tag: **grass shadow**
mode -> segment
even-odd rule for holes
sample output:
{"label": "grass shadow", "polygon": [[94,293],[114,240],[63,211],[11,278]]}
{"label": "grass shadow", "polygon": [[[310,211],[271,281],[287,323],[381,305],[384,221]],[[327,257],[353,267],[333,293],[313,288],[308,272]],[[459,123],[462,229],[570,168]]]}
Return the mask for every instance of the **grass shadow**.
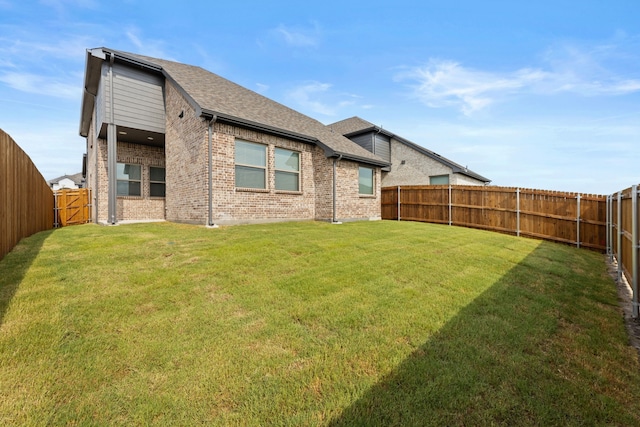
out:
{"label": "grass shadow", "polygon": [[26,273],[38,255],[45,241],[55,230],[46,230],[22,239],[15,247],[0,260],[0,326],[2,326],[6,312]]}
{"label": "grass shadow", "polygon": [[[343,426],[507,425],[640,425],[640,404],[631,396],[638,396],[640,385],[629,391],[627,381],[638,384],[638,364],[634,363],[632,350],[625,349],[626,342],[622,326],[609,310],[618,310],[614,285],[591,267],[582,264],[576,252],[566,248],[561,251],[567,257],[558,259],[558,245],[543,243],[498,282],[468,305],[397,367],[329,423],[332,427]],[[629,355],[629,372],[610,372],[608,362]]]}

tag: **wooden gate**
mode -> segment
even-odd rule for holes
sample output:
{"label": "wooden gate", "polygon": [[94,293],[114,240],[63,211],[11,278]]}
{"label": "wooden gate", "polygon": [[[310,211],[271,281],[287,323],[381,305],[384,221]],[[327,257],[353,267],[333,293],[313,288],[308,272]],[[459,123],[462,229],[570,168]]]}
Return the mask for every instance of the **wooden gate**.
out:
{"label": "wooden gate", "polygon": [[59,190],[54,193],[55,197],[55,209],[56,213],[55,220],[55,227],[61,227],[71,225],[87,223],[91,221],[90,198],[90,190],[85,188],[83,189],[65,189]]}

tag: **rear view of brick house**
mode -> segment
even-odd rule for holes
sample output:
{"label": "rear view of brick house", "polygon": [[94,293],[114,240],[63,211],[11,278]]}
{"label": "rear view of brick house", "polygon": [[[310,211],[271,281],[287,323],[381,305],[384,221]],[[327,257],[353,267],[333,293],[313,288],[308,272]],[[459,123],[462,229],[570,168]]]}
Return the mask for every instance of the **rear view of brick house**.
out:
{"label": "rear view of brick house", "polygon": [[389,167],[389,162],[368,151],[320,122],[199,67],[103,48],[87,50],[80,128],[80,135],[86,138],[86,185],[94,194],[92,218],[96,222],[112,224],[127,220],[166,220],[208,225],[297,220],[320,220],[339,221],[380,219],[381,168]]}

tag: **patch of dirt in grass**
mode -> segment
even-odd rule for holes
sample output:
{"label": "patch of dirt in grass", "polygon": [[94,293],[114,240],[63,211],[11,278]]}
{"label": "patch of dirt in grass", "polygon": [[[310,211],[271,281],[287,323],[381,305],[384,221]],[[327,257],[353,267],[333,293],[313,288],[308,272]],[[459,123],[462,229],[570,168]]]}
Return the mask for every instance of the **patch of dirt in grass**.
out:
{"label": "patch of dirt in grass", "polygon": [[629,337],[630,344],[637,350],[639,359],[640,359],[640,318],[633,318],[632,303],[633,293],[631,288],[623,273],[621,280],[618,280],[617,267],[617,262],[606,256],[609,276],[610,275],[616,284],[618,293],[618,299],[623,312],[624,320]]}

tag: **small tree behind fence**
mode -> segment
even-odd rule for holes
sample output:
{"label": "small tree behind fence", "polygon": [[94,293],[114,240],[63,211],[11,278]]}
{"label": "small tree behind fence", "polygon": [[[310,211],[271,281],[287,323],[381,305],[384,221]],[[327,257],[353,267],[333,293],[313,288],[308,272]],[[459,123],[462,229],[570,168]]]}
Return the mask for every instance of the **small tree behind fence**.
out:
{"label": "small tree behind fence", "polygon": [[637,185],[635,185],[612,195],[607,198],[608,203],[607,212],[608,223],[607,232],[607,252],[611,258],[616,258],[619,281],[624,276],[631,286],[633,294],[632,307],[632,314],[635,319],[639,317],[638,287],[639,275],[638,269],[640,246],[640,239],[638,225],[640,216],[638,202],[640,196]]}
{"label": "small tree behind fence", "polygon": [[9,135],[0,128],[0,260],[22,239],[40,231],[53,228],[54,220],[54,197],[51,189],[31,160]]}
{"label": "small tree behind fence", "polygon": [[607,200],[606,196],[505,187],[483,186],[442,186],[410,186],[386,187],[382,189],[382,219],[390,219],[420,221],[470,227],[560,242],[602,251],[606,250],[606,214]]}

